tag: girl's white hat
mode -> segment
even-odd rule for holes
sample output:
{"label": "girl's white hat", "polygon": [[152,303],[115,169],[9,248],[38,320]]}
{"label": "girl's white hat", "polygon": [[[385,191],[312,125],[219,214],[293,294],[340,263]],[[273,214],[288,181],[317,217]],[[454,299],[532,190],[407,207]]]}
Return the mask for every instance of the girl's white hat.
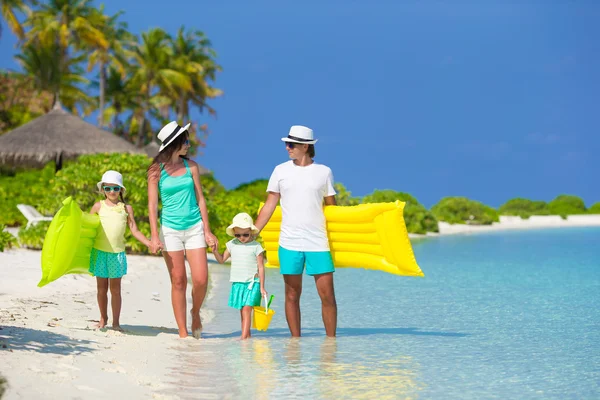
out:
{"label": "girl's white hat", "polygon": [[157,136],[159,140],[160,140],[162,144],[159,149],[159,153],[167,147],[173,140],[184,132],[187,131],[191,124],[189,123],[183,127],[179,126],[176,121],[172,121],[164,126],[160,131]]}
{"label": "girl's white hat", "polygon": [[126,189],[123,185],[123,180],[122,175],[118,172],[113,170],[109,170],[104,173],[101,180],[97,184],[98,191],[103,194],[102,188],[102,184],[105,183],[116,184],[121,187],[123,192],[127,191],[126,190]]}
{"label": "girl's white hat", "polygon": [[235,236],[234,228],[246,229],[250,228],[252,232],[255,236],[259,232],[257,228],[253,223],[252,217],[246,213],[238,213],[233,219],[233,223],[226,228],[226,233],[230,236]]}
{"label": "girl's white hat", "polygon": [[318,141],[313,137],[313,130],[307,127],[299,125],[293,125],[290,129],[288,136],[281,139],[282,141],[287,142],[305,144],[314,144]]}

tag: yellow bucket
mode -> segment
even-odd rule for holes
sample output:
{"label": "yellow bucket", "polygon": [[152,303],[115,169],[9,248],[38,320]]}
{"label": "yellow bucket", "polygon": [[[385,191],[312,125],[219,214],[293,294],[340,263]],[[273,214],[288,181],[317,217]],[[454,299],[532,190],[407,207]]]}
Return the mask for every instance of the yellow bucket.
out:
{"label": "yellow bucket", "polygon": [[275,313],[274,309],[268,309],[268,312],[265,311],[265,307],[255,306],[252,308],[254,309],[252,323],[252,328],[261,331],[267,331],[272,318]]}

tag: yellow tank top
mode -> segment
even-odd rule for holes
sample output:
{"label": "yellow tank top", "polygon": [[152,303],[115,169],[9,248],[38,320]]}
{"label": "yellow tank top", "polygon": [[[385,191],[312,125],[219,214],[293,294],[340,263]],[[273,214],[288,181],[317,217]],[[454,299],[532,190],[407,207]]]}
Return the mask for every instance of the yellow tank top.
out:
{"label": "yellow tank top", "polygon": [[115,206],[106,206],[105,201],[101,201],[101,206],[98,213],[100,221],[100,228],[93,247],[98,250],[111,253],[119,253],[125,251],[125,231],[127,227],[127,221],[128,215],[125,209],[125,204],[120,202]]}

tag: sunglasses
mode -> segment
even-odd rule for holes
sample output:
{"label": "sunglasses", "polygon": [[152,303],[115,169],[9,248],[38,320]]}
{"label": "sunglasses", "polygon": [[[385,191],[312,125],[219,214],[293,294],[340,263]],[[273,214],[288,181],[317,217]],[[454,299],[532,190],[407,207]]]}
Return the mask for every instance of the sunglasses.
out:
{"label": "sunglasses", "polygon": [[185,139],[187,140],[183,143],[188,146],[190,145],[190,143],[189,139]]}
{"label": "sunglasses", "polygon": [[245,233],[241,234],[235,234],[233,235],[237,238],[243,237],[246,238],[250,236],[250,233]]}
{"label": "sunglasses", "polygon": [[121,187],[119,186],[103,186],[103,190],[108,193],[112,191],[115,192],[119,192],[121,191]]}

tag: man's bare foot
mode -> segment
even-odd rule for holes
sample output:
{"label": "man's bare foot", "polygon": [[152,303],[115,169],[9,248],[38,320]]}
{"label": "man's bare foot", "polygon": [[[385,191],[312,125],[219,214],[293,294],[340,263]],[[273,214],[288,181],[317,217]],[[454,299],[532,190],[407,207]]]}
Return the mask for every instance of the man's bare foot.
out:
{"label": "man's bare foot", "polygon": [[195,315],[192,309],[190,312],[192,320],[191,328],[192,330],[192,334],[194,338],[198,339],[201,337],[202,329],[203,329],[199,312]]}

